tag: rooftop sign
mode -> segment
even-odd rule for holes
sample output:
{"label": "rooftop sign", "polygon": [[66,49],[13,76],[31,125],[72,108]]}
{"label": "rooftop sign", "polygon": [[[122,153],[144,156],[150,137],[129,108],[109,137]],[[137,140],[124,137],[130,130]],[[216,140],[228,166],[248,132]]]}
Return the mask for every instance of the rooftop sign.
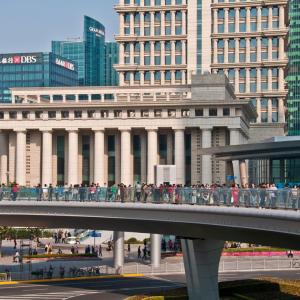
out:
{"label": "rooftop sign", "polygon": [[70,70],[75,71],[75,65],[72,63],[68,61],[63,60],[59,58],[55,58],[57,59],[55,61],[56,65],[58,65]]}
{"label": "rooftop sign", "polygon": [[6,55],[0,55],[0,64],[35,64],[40,62],[41,58],[41,56],[34,54],[28,54],[23,55],[19,54],[8,54]]}
{"label": "rooftop sign", "polygon": [[92,32],[96,33],[97,36],[104,36],[105,34],[106,33],[102,30],[98,28],[90,27],[89,26],[89,31]]}

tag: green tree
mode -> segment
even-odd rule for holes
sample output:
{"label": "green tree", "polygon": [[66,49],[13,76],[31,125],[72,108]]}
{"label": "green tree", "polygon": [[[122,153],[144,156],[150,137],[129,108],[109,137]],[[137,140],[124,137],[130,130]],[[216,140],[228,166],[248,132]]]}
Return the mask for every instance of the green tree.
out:
{"label": "green tree", "polygon": [[3,226],[5,227],[0,227],[0,257],[2,257],[2,241],[7,238],[10,234],[11,230],[11,228],[7,227]]}

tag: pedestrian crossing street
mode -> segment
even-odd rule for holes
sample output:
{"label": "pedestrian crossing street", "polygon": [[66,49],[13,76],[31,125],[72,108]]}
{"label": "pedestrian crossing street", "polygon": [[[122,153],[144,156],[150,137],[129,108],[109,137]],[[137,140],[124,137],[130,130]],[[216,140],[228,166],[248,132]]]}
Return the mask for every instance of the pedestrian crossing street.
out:
{"label": "pedestrian crossing street", "polygon": [[28,293],[12,295],[1,295],[0,293],[0,300],[38,300],[36,299],[45,300],[66,300],[74,298],[81,296],[86,296],[98,293],[100,293],[96,291],[80,290],[70,290],[72,291],[67,291],[48,293],[34,293],[36,294]]}

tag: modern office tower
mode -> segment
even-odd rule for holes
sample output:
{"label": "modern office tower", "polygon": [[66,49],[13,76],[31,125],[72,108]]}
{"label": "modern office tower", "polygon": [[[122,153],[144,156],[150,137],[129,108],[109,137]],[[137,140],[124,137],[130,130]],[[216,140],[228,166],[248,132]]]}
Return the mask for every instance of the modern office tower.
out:
{"label": "modern office tower", "polygon": [[105,86],[105,80],[105,27],[98,21],[87,16],[84,16],[84,34],[83,39],[72,40],[68,41],[52,41],[52,51],[57,54],[72,60],[76,62],[78,66],[78,79],[79,85],[92,86]]}
{"label": "modern office tower", "polygon": [[289,31],[288,54],[289,63],[288,67],[286,80],[288,85],[288,96],[287,101],[288,115],[288,119],[287,123],[288,127],[288,134],[292,136],[295,135],[300,135],[300,84],[299,86],[300,78],[300,0],[291,0],[289,4]]}
{"label": "modern office tower", "polygon": [[115,8],[119,14],[120,22],[120,32],[116,39],[120,46],[120,61],[117,69],[120,75],[120,85],[143,85],[190,84],[191,74],[208,72],[217,73],[225,73],[233,84],[237,98],[242,99],[251,99],[257,110],[258,115],[255,121],[262,126],[269,125],[270,135],[278,135],[283,134],[285,121],[285,112],[284,108],[286,93],[284,81],[284,72],[287,62],[284,46],[287,33],[287,0],[254,1],[210,0],[121,0]]}
{"label": "modern office tower", "polygon": [[11,102],[11,95],[10,88],[17,87],[46,87],[69,86],[77,86],[77,67],[75,63],[52,53],[12,53],[10,54],[0,54],[0,103],[7,103]]}
{"label": "modern office tower", "polygon": [[114,67],[114,65],[118,64],[119,60],[119,47],[117,43],[115,42],[106,42],[105,45],[105,86],[117,86],[119,83],[119,77],[118,73]]}

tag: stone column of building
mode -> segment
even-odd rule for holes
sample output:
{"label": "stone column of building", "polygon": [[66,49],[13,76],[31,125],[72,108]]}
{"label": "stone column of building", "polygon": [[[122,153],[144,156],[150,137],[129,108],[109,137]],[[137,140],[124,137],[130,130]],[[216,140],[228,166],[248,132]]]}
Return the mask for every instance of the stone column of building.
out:
{"label": "stone column of building", "polygon": [[187,24],[186,26],[187,23],[186,22],[187,16],[187,14],[184,10],[182,13],[182,34],[185,35],[186,33]]}
{"label": "stone column of building", "polygon": [[130,160],[131,152],[131,132],[129,128],[125,128],[127,129],[120,129],[121,133],[121,183],[125,184],[126,185],[132,184],[131,179],[132,178],[131,173],[131,158]]}
{"label": "stone column of building", "polygon": [[213,27],[214,31],[213,29],[214,34],[217,34],[218,32],[218,11],[219,10],[215,9],[213,11]]}
{"label": "stone column of building", "polygon": [[19,129],[14,131],[16,131],[16,182],[21,186],[25,186],[26,184],[26,130],[23,130]]}
{"label": "stone column of building", "polygon": [[228,33],[228,13],[229,9],[228,8],[224,8],[224,33]]}
{"label": "stone column of building", "polygon": [[269,8],[268,19],[268,28],[270,31],[273,27],[273,7],[271,6],[267,7]]}
{"label": "stone column of building", "polygon": [[268,123],[272,123],[272,107],[273,109],[272,104],[272,100],[270,97],[268,100]]}
{"label": "stone column of building", "polygon": [[119,28],[119,32],[120,36],[124,35],[124,14],[119,14],[119,26],[120,24]]}
{"label": "stone column of building", "polygon": [[142,183],[146,183],[147,179],[147,138],[146,133],[142,133],[140,134],[141,148],[141,181]]}
{"label": "stone column of building", "polygon": [[165,34],[165,12],[163,11],[161,11],[161,35],[164,36]]}
{"label": "stone column of building", "polygon": [[240,41],[239,38],[236,38],[235,41],[235,62],[239,62],[239,57],[240,53],[239,46]]}
{"label": "stone column of building", "polygon": [[270,61],[274,60],[272,58],[272,49],[273,47],[272,42],[272,38],[268,38],[268,60]]}
{"label": "stone column of building", "polygon": [[140,35],[143,36],[144,36],[144,12],[140,12]]}
{"label": "stone column of building", "polygon": [[224,63],[226,63],[227,65],[228,61],[228,39],[224,39]]}
{"label": "stone column of building", "polygon": [[245,187],[246,184],[248,184],[248,180],[247,171],[246,161],[244,160],[240,160],[239,163],[240,176],[241,180],[241,185]]}
{"label": "stone column of building", "polygon": [[[202,155],[202,184],[212,184],[212,156],[210,155]],[[212,128],[201,128],[202,132],[202,148],[208,148],[212,147]]]}
{"label": "stone column of building", "polygon": [[187,61],[186,56],[186,41],[182,41],[182,64],[183,64],[185,65]]}
{"label": "stone column of building", "polygon": [[68,185],[70,185],[79,184],[78,179],[78,129],[72,129],[67,129],[68,133],[68,145],[69,143],[68,152]]}
{"label": "stone column of building", "polygon": [[174,128],[175,136],[175,155],[176,175],[176,183],[179,184],[184,185],[185,183],[185,133],[184,128]]}
{"label": "stone column of building", "polygon": [[280,5],[279,8],[279,27],[280,29],[285,28],[285,9],[283,5]]}
{"label": "stone column of building", "polygon": [[256,102],[257,116],[257,123],[261,123],[261,99],[259,98],[255,101],[258,101]]}
{"label": "stone column of building", "polygon": [[246,63],[250,63],[250,48],[251,50],[250,38],[246,38]]}
{"label": "stone column of building", "polygon": [[215,39],[213,41],[213,62],[215,65],[218,61],[218,41],[219,40]]}
{"label": "stone column of building", "polygon": [[42,180],[42,184],[44,187],[45,183],[47,185],[54,183],[52,181],[52,130],[50,129],[42,129]]}
{"label": "stone column of building", "polygon": [[259,68],[257,68],[257,75],[256,73],[257,79],[257,92],[261,92],[261,69]]}
{"label": "stone column of building", "polygon": [[[240,143],[240,132],[238,128],[233,128],[231,129],[230,130],[230,145],[239,145]],[[233,170],[234,174],[232,174],[236,177],[235,181],[237,184],[241,184],[240,178],[239,161],[233,161]]]}
{"label": "stone column of building", "polygon": [[167,163],[168,165],[172,165],[173,163],[173,136],[172,132],[169,132],[167,135]]}
{"label": "stone column of building", "polygon": [[260,32],[261,30],[261,20],[262,14],[261,16],[262,9],[259,5],[257,8],[257,31]]}
{"label": "stone column of building", "polygon": [[155,17],[154,12],[150,12],[150,36],[154,36],[155,35],[154,28],[155,19],[153,18]]}
{"label": "stone column of building", "polygon": [[268,82],[268,90],[271,91],[272,89],[272,77],[273,77],[272,73],[272,69],[270,68],[268,68],[268,80],[267,78]]}
{"label": "stone column of building", "polygon": [[8,175],[8,137],[6,133],[2,131],[0,131],[0,171],[0,184],[8,184],[8,179],[7,181]]}
{"label": "stone column of building", "polygon": [[257,40],[257,62],[261,62],[261,37],[258,37]]}
{"label": "stone column of building", "polygon": [[284,100],[281,98],[279,98],[278,101],[278,119],[279,123],[285,123],[285,113]]}
{"label": "stone column of building", "polygon": [[235,70],[235,92],[238,93],[239,91],[239,70],[237,67]]}
{"label": "stone column of building", "polygon": [[147,168],[148,168],[147,173],[147,183],[150,184],[154,184],[155,182],[155,166],[157,165],[158,141],[158,132],[157,134],[158,129],[156,128],[146,128],[146,129],[148,133],[148,144],[147,142],[148,149],[147,153],[148,157]]}
{"label": "stone column of building", "polygon": [[176,13],[175,11],[171,11],[171,35],[174,36],[175,36],[175,25],[176,19],[175,21]]}
{"label": "stone column of building", "polygon": [[278,73],[279,90],[280,91],[284,91],[285,80],[284,79],[284,70],[283,68],[279,68]]}
{"label": "stone column of building", "polygon": [[171,65],[175,65],[175,41],[171,41]]}
{"label": "stone column of building", "polygon": [[284,39],[285,38],[281,37],[279,39],[279,59],[282,60],[285,58],[284,43]]}
{"label": "stone column of building", "polygon": [[121,182],[121,140],[119,132],[116,132],[115,137],[115,174],[116,184],[122,183]]}
{"label": "stone column of building", "polygon": [[101,185],[99,186],[103,186],[105,182],[105,134],[104,129],[93,129],[94,133],[94,181],[95,183]]}
{"label": "stone column of building", "polygon": [[251,25],[251,18],[250,11],[250,7],[247,7],[246,10],[246,32],[249,33],[250,33],[251,29],[250,27]]}
{"label": "stone column of building", "polygon": [[235,8],[235,33],[238,33],[239,31],[239,17],[240,13],[239,8]]}

